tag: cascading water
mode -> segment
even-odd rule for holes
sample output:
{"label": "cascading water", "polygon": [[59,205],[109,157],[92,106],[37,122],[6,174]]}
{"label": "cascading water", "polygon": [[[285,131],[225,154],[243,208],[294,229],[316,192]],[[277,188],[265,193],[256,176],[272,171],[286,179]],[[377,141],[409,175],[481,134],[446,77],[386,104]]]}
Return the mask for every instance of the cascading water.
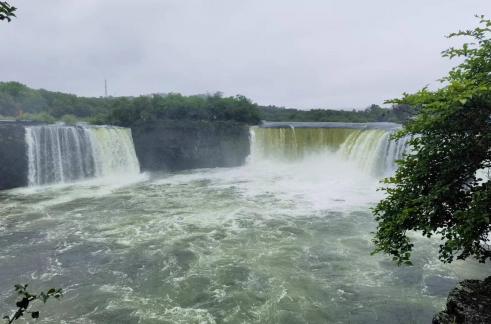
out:
{"label": "cascading water", "polygon": [[274,159],[284,159],[295,160],[303,157],[309,154],[326,151],[326,149],[334,152],[338,149],[354,130],[338,128],[259,128],[254,127],[250,130],[254,134],[251,137],[252,144],[251,148],[252,158],[263,159],[261,158]]}
{"label": "cascading water", "polygon": [[385,161],[385,168],[386,172],[391,173],[395,172],[397,166],[396,161],[402,159],[404,154],[410,152],[409,145],[409,137],[405,136],[397,140],[390,140],[387,150]]}
{"label": "cascading water", "polygon": [[65,183],[93,177],[102,177],[119,174],[138,174],[139,166],[132,140],[131,131],[125,128],[102,126],[76,126],[54,125],[44,125],[41,126],[26,127],[26,136],[28,163],[28,182],[29,186],[57,183]]}
{"label": "cascading water", "polygon": [[407,138],[396,141],[390,139],[392,132],[390,131],[378,129],[371,129],[369,130],[358,130],[352,133],[341,146],[339,152],[344,158],[355,163],[365,172],[377,175],[385,175],[394,172],[396,168],[396,161],[402,158],[402,156],[406,149],[407,143]]}
{"label": "cascading water", "polygon": [[95,127],[89,129],[90,136],[92,143],[95,166],[95,175],[99,177],[111,175],[124,174],[138,174],[140,169],[138,160],[136,156],[130,129],[114,127]]}
{"label": "cascading water", "polygon": [[0,314],[8,314],[15,293],[9,288],[13,282],[35,281],[46,286],[62,287],[68,291],[62,307],[46,307],[43,311],[44,323],[60,323],[76,319],[81,323],[282,323],[427,323],[444,305],[449,291],[461,280],[468,278],[481,279],[491,274],[490,267],[471,262],[448,265],[438,262],[438,249],[441,241],[412,233],[411,238],[415,245],[412,267],[399,268],[385,255],[371,255],[373,234],[377,225],[370,210],[383,196],[378,177],[366,172],[374,166],[391,170],[394,161],[404,149],[404,141],[394,142],[388,139],[394,128],[369,125],[317,125],[313,127],[251,128],[251,161],[242,167],[195,169],[142,179],[135,184],[126,182],[128,172],[138,172],[129,130],[107,127],[83,127],[53,126],[33,127],[28,129],[32,183],[93,177],[114,172],[125,172],[114,181],[89,181],[67,186],[45,186],[42,190],[20,189],[0,194],[0,288],[5,292],[0,299]]}
{"label": "cascading water", "polygon": [[251,160],[267,159],[296,160],[310,155],[328,152],[333,156],[347,160],[355,164],[364,172],[377,176],[391,174],[396,168],[396,161],[402,157],[407,145],[406,137],[394,142],[390,137],[395,128],[391,127],[377,128],[353,128],[335,127],[331,128],[309,127],[299,128],[289,125],[289,127],[255,127],[251,129]]}

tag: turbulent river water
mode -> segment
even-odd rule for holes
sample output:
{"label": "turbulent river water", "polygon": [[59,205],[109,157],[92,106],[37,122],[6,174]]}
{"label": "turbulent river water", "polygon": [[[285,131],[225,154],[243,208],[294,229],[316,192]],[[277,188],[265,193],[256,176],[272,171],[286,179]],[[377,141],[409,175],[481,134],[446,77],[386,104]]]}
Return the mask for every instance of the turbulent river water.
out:
{"label": "turbulent river water", "polygon": [[[360,167],[360,160],[346,158],[349,150],[341,144],[335,150],[315,150],[292,159],[276,154],[274,158],[264,157],[266,143],[294,136],[278,132],[267,140],[258,132],[253,133],[252,155],[245,167],[206,169],[169,174],[100,178],[77,183],[26,188],[0,192],[0,313],[10,313],[16,300],[12,287],[16,283],[30,283],[32,290],[61,287],[66,293],[61,301],[50,301],[41,308],[39,323],[425,323],[443,306],[448,291],[462,278],[483,278],[491,273],[490,269],[471,261],[442,265],[437,258],[438,242],[413,235],[416,245],[412,267],[398,267],[385,255],[372,256],[371,232],[377,227],[369,210],[382,196],[378,190],[380,175]],[[373,133],[371,138],[381,138],[385,134]],[[298,153],[299,137],[292,148]],[[306,132],[304,141],[312,140]]]}

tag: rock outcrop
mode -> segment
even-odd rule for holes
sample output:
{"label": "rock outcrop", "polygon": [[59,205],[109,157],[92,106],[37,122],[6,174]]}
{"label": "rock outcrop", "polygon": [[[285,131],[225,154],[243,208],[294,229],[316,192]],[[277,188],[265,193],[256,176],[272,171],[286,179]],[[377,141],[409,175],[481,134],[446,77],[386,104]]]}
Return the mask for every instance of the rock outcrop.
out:
{"label": "rock outcrop", "polygon": [[[232,167],[244,164],[250,150],[248,126],[232,122],[211,122],[182,120],[180,121],[166,121],[142,122],[132,127],[133,140],[142,171],[174,171],[197,168],[222,167]],[[27,186],[28,169],[27,146],[25,139],[25,127],[31,125],[40,123],[13,121],[0,121],[0,190]]]}
{"label": "rock outcrop", "polygon": [[173,171],[197,168],[222,167],[229,167],[243,165],[250,151],[249,138],[249,130],[247,126],[233,122],[179,121],[168,121],[144,122],[131,127],[135,148],[142,171]]}
{"label": "rock outcrop", "polygon": [[12,121],[0,121],[0,190],[25,186],[27,185],[27,179],[28,165],[26,153],[25,132],[25,127],[28,123]]}
{"label": "rock outcrop", "polygon": [[486,324],[491,323],[491,277],[489,277],[483,281],[477,280],[466,280],[459,283],[449,294],[445,310],[437,314],[433,319],[433,324],[458,324],[462,323],[469,324]]}

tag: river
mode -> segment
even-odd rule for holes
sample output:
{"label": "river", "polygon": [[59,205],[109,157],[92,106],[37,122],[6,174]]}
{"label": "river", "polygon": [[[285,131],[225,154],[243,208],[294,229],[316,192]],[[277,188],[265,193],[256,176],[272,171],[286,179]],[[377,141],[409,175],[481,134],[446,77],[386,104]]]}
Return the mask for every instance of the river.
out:
{"label": "river", "polygon": [[32,187],[0,192],[0,315],[9,314],[15,304],[14,283],[29,283],[33,291],[55,287],[63,288],[65,295],[60,301],[52,300],[40,307],[41,317],[39,323],[323,323],[429,323],[434,313],[443,307],[448,291],[461,279],[491,276],[490,268],[470,261],[443,264],[438,261],[438,241],[411,234],[416,243],[412,266],[397,267],[387,255],[369,255],[373,249],[372,233],[377,228],[370,210],[383,195],[377,189],[381,177],[360,167],[358,159],[345,159],[330,150],[316,150],[293,159],[276,154],[274,159],[260,153],[267,141],[261,139],[262,147],[257,147],[259,134],[255,132],[251,157],[243,167],[207,169],[165,174],[140,174],[87,180],[75,183]]}

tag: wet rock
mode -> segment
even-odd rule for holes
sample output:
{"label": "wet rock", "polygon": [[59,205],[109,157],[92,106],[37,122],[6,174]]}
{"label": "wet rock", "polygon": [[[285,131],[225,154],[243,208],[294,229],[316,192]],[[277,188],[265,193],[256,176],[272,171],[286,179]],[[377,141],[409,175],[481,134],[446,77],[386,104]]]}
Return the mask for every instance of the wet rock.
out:
{"label": "wet rock", "polygon": [[491,277],[489,277],[483,281],[475,280],[466,280],[459,283],[449,294],[447,300],[446,309],[433,317],[433,324],[448,324],[453,323],[480,324],[491,323]]}
{"label": "wet rock", "polygon": [[27,185],[27,150],[25,140],[25,123],[13,121],[0,121],[0,190],[13,188]]}
{"label": "wet rock", "polygon": [[176,171],[197,168],[220,167],[229,167],[242,165],[249,154],[249,130],[247,126],[231,122],[214,122],[169,120],[171,121],[144,122],[136,124],[131,127],[136,153],[143,171]]}
{"label": "wet rock", "polygon": [[[247,126],[232,122],[177,121],[142,122],[131,126],[136,153],[143,171],[174,171],[198,168],[239,166],[245,163],[245,159],[250,154],[249,135],[249,130]],[[0,121],[0,190],[26,186],[28,174],[27,147],[25,140],[25,126],[38,125],[41,123],[23,121]]]}

